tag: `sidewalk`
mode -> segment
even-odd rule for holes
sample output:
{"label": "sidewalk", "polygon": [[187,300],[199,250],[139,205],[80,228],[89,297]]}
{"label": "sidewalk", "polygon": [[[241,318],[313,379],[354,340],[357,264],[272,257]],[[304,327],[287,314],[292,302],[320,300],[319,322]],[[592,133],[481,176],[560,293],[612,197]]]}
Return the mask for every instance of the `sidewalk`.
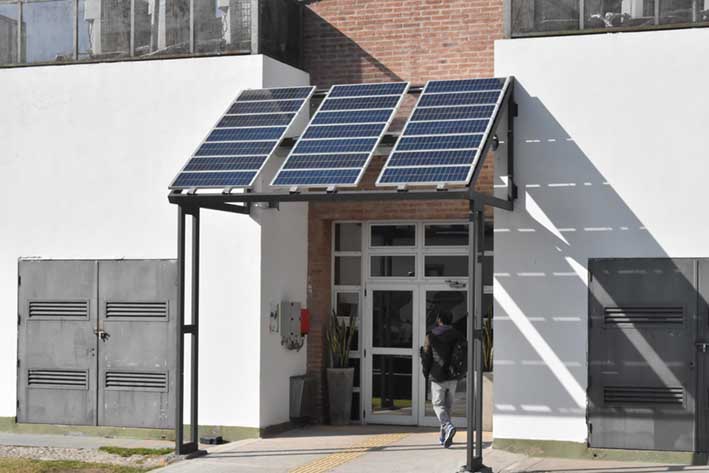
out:
{"label": "sidewalk", "polygon": [[154,440],[147,440],[120,438],[95,437],[79,435],[24,434],[0,432],[0,446],[37,447],[72,448],[95,449],[104,446],[109,446],[127,448],[170,448],[174,447],[174,442],[170,441]]}
{"label": "sidewalk", "polygon": [[[374,426],[338,427],[317,426],[291,431],[275,438],[246,440],[209,449],[207,457],[177,463],[155,471],[163,473],[325,473],[455,473],[465,462],[465,431],[456,436],[456,442],[449,450],[438,446],[438,432],[428,429]],[[487,443],[484,452],[485,463],[496,473],[536,473],[547,472],[594,473],[648,473],[694,471],[709,472],[709,467],[581,460],[534,458],[492,449]]]}

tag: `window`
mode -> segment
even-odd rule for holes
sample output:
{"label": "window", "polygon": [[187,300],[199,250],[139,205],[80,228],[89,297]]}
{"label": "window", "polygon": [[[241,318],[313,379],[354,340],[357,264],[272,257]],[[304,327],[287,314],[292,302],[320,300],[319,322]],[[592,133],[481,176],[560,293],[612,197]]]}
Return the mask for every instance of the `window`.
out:
{"label": "window", "polygon": [[[231,53],[236,54],[263,53],[295,66],[301,66],[302,34],[302,4],[288,0],[261,0],[262,7],[254,19],[251,0],[0,0],[0,65],[64,63],[87,61],[105,61],[162,56],[178,56]],[[256,20],[261,26],[258,37],[252,36],[252,26]],[[252,49],[255,44],[261,45],[258,52]]]}
{"label": "window", "polygon": [[511,19],[509,29],[512,37],[561,33],[578,31],[621,30],[628,30],[648,28],[657,28],[658,25],[668,27],[696,26],[709,22],[709,2],[705,0],[509,0],[511,4]]}
{"label": "window", "polygon": [[412,247],[416,245],[416,225],[371,225],[371,247]]}

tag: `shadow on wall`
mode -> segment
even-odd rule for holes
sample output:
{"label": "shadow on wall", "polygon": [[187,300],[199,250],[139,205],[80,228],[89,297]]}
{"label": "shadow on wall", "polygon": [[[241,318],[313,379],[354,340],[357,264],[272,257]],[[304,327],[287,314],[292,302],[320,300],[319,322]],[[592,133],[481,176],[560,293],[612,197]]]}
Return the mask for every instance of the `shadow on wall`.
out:
{"label": "shadow on wall", "polygon": [[399,76],[388,68],[333,25],[309,8],[305,8],[304,18],[305,24],[305,39],[306,49],[305,64],[306,68],[311,74],[312,79],[319,87],[324,87],[339,83],[398,81],[403,80]]}
{"label": "shadow on wall", "polygon": [[[663,248],[547,108],[539,98],[530,96],[520,82],[514,87],[519,110],[515,133],[515,177],[520,193],[515,212],[495,211],[495,263],[494,286],[495,308],[495,416],[504,419],[496,436],[559,439],[560,435],[580,442],[587,437],[586,422],[588,362],[589,289],[588,266],[591,258],[667,258]],[[597,355],[606,358],[601,372],[608,374],[605,383],[624,383],[611,375],[614,370],[644,375],[635,381],[645,386],[681,386],[686,393],[685,408],[670,408],[662,411],[666,419],[674,419],[676,436],[693,435],[693,423],[690,429],[684,423],[693,404],[695,381],[689,367],[693,349],[667,351],[668,334],[652,330],[639,330],[636,335],[615,326],[612,339],[633,348],[625,350],[630,366],[614,367],[610,355],[613,347]],[[677,337],[687,330],[697,313],[688,306],[684,324],[677,328],[661,328],[660,331],[674,330]],[[696,297],[693,281],[683,278],[674,288],[679,293],[688,290]],[[632,411],[633,415],[649,422],[652,411],[645,405]],[[648,426],[628,423],[622,435],[645,432]],[[667,303],[659,290],[655,301],[651,291],[642,304]],[[609,287],[605,291],[612,301],[620,292]],[[523,430],[530,425],[537,431],[526,437]],[[558,432],[559,425],[568,426],[572,432]],[[687,272],[671,263],[671,272]],[[661,266],[650,264],[644,270],[655,271]],[[618,408],[610,411],[629,414],[630,410]],[[617,300],[614,305],[629,304],[624,300]],[[559,420],[543,426],[544,420]],[[643,328],[630,323],[626,328]],[[496,184],[503,184],[498,176]]]}

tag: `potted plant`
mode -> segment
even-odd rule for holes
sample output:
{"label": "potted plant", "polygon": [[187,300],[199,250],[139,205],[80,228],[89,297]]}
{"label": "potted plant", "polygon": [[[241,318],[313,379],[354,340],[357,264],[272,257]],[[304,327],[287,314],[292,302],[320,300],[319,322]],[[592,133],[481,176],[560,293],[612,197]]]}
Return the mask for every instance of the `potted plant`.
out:
{"label": "potted plant", "polygon": [[327,378],[330,422],[335,425],[342,425],[350,423],[351,413],[354,368],[349,366],[349,356],[352,337],[356,330],[356,317],[351,314],[347,316],[339,316],[333,311],[327,327],[326,338],[329,355],[329,368],[327,368]]}

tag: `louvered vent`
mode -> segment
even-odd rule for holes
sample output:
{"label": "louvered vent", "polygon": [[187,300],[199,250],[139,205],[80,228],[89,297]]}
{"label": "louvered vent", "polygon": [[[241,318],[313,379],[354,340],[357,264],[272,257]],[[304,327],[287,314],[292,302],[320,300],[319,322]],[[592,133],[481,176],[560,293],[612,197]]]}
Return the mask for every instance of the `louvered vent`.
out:
{"label": "louvered vent", "polygon": [[168,378],[167,373],[151,372],[106,371],[105,385],[106,389],[148,391],[167,391]]}
{"label": "louvered vent", "polygon": [[88,389],[88,371],[84,370],[28,370],[28,386],[34,388],[47,388],[70,389]]}
{"label": "louvered vent", "polygon": [[606,386],[604,389],[604,403],[607,405],[628,406],[647,405],[663,405],[682,406],[684,403],[684,389],[681,387],[640,387],[618,386]]}
{"label": "louvered vent", "polygon": [[157,319],[165,319],[168,315],[168,302],[114,302],[110,301],[106,303],[106,317],[115,319],[126,318]]}
{"label": "louvered vent", "polygon": [[604,309],[604,321],[606,325],[682,325],[684,318],[684,311],[682,307],[608,307]]}
{"label": "louvered vent", "polygon": [[39,301],[29,301],[29,318],[80,318],[89,319],[89,300],[77,301],[62,301],[43,300]]}

